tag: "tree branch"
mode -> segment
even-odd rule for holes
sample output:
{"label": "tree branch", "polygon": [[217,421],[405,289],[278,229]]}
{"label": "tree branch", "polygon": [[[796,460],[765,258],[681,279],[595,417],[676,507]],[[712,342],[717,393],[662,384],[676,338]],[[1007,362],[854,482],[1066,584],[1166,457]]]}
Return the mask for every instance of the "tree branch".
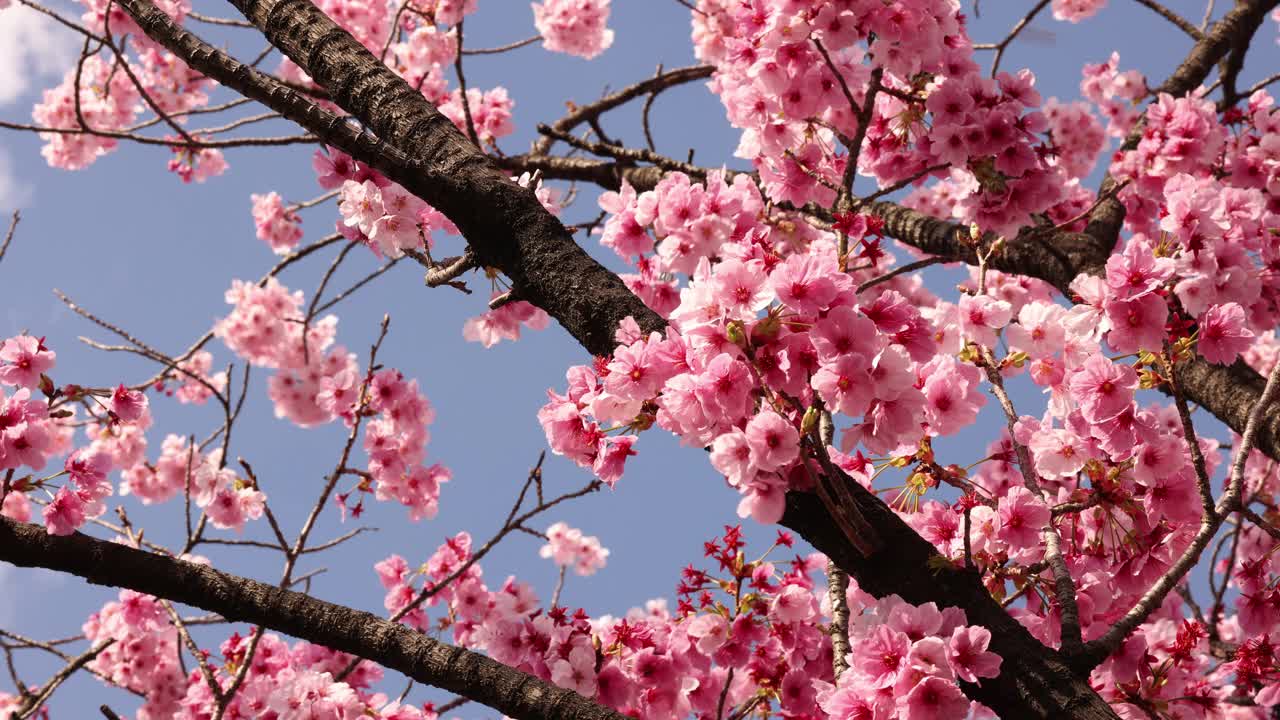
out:
{"label": "tree branch", "polygon": [[374,615],[203,566],[81,535],[51,536],[41,527],[0,517],[0,559],[22,567],[40,567],[81,576],[93,584],[123,587],[214,612],[230,620],[255,624],[334,649],[361,656],[427,684],[464,696],[519,720],[623,720],[624,716],[568,690],[558,688],[472,651],[442,643],[405,626],[389,622]]}

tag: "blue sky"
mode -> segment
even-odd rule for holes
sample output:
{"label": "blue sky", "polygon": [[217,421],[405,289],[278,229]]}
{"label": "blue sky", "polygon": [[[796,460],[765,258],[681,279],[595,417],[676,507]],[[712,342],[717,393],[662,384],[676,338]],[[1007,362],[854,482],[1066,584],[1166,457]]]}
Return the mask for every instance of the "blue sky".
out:
{"label": "blue sky", "polygon": [[[55,381],[102,386],[148,378],[156,368],[136,358],[93,351],[75,338],[113,339],[65,309],[50,292],[55,287],[158,348],[177,354],[227,311],[222,295],[232,278],[257,279],[276,259],[253,234],[249,193],[276,190],[291,202],[317,196],[308,147],[228,151],[229,172],[202,185],[186,186],[165,169],[167,150],[126,145],[83,172],[70,173],[46,167],[35,136],[3,131],[0,135],[0,213],[22,206],[25,220],[0,270],[0,337],[30,330],[59,353]],[[393,552],[419,563],[448,535],[467,529],[480,543],[496,529],[545,442],[535,416],[549,387],[562,388],[565,368],[590,358],[557,326],[487,350],[461,339],[462,322],[483,309],[483,296],[423,288],[420,272],[405,264],[339,308],[339,341],[364,357],[384,311],[393,317],[382,359],[418,380],[437,411],[429,457],[452,468],[437,520],[411,524],[400,506],[371,504],[363,523],[381,528],[334,551],[306,559],[301,570],[329,568],[311,587],[315,596],[379,612],[383,593],[371,565]],[[682,565],[700,560],[701,543],[734,522],[737,497],[711,469],[703,454],[657,430],[645,434],[618,489],[568,504],[534,523],[541,529],[560,519],[600,539],[611,551],[608,567],[588,580],[570,575],[562,602],[596,613],[620,613],[653,597],[671,598]],[[610,26],[616,30],[615,45],[594,62],[549,53],[534,45],[506,55],[467,58],[468,85],[483,89],[503,84],[514,98],[517,132],[500,143],[508,153],[527,149],[535,124],[560,117],[568,99],[583,103],[650,75],[659,63],[668,68],[694,64],[686,10],[672,0],[615,0]],[[1004,57],[1004,69],[1031,68],[1045,97],[1076,100],[1081,66],[1121,51],[1121,68],[1138,68],[1156,83],[1171,71],[1190,44],[1186,37],[1137,3],[1114,0],[1100,15],[1078,27],[1041,15]],[[273,417],[263,372],[257,372],[231,450],[252,463],[287,534],[295,533],[338,454],[345,430],[338,425],[303,431]],[[79,44],[20,8],[0,12],[0,118],[24,123],[42,88],[56,83]],[[0,565],[0,626],[42,639],[70,635],[115,592],[56,575]],[[742,165],[730,156],[738,140],[716,98],[697,85],[668,92],[656,104],[652,122],[659,150],[677,157],[696,147],[698,163]],[[492,586],[515,573],[549,598],[557,570],[537,555],[539,541],[517,534],[483,563]],[[467,26],[469,47],[497,46],[534,34],[528,4],[485,0]],[[103,701],[130,714],[134,698],[84,675],[66,686],[50,704],[56,717],[89,717]],[[203,436],[220,421],[215,407],[192,408],[158,397],[149,456],[154,459],[165,432]],[[222,569],[266,580],[278,578],[281,559],[267,550],[204,548]],[[944,462],[972,463],[1002,423],[989,406],[978,425],[937,445]],[[181,540],[181,511],[177,502],[151,509],[126,501],[130,516],[155,543],[174,544]],[[1030,3],[984,0],[970,30],[978,42],[999,39]],[[1267,22],[1260,32],[1241,83],[1246,86],[1280,65],[1275,23]],[[588,474],[556,457],[544,466],[549,492],[580,487]],[[293,267],[280,280],[311,295],[332,254]],[[607,116],[605,129],[634,145],[641,141],[638,104]],[[357,249],[331,287],[342,287],[378,267],[371,254]],[[308,241],[330,232],[337,210],[325,205],[305,215]],[[41,683],[57,667],[28,652],[21,667],[28,683]],[[564,214],[570,223],[595,217],[595,190],[583,187],[577,204]],[[194,28],[246,55],[256,53],[260,40]],[[330,510],[312,537],[322,541],[346,530]],[[1043,402],[1024,386],[1014,398],[1022,412],[1040,414]],[[772,541],[774,529],[744,523],[759,550]],[[1169,6],[1198,22],[1203,4],[1174,0]],[[955,272],[934,269],[928,277],[941,293],[955,280]],[[204,0],[196,10],[229,17],[233,8]],[[215,367],[235,358],[214,341]],[[590,251],[613,267],[617,261],[591,241]],[[446,237],[440,255],[458,251],[461,240]],[[1201,431],[1225,439],[1222,427],[1201,421]],[[200,635],[210,648],[228,633],[221,631]],[[259,522],[244,537],[262,537],[267,528]],[[463,717],[495,715],[470,707]],[[411,699],[432,697],[420,688]]]}

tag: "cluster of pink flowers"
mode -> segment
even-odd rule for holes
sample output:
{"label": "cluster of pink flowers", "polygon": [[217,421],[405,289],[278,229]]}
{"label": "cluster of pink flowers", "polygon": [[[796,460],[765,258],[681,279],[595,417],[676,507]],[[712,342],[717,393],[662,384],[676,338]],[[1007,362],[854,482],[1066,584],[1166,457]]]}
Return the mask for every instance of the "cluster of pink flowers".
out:
{"label": "cluster of pink flowers", "polygon": [[1108,134],[1114,137],[1122,137],[1126,135],[1141,115],[1136,104],[1148,92],[1145,80],[1137,70],[1119,71],[1119,54],[1113,51],[1107,63],[1085,64],[1081,86],[1082,95],[1096,105],[1104,116],[1108,118]]}
{"label": "cluster of pink flowers", "polygon": [[180,371],[172,374],[172,379],[180,383],[175,389],[169,389],[163,381],[157,383],[156,391],[175,397],[180,403],[202,405],[216,393],[220,393],[225,389],[227,381],[227,371],[212,372],[213,355],[208,351],[199,350],[188,359],[177,364]]}
{"label": "cluster of pink flowers", "polygon": [[148,98],[167,114],[179,114],[208,105],[208,97],[205,91],[212,85],[209,80],[188,66],[176,56],[157,47],[148,47],[139,52],[140,65],[134,70],[141,84],[147,88]]}
{"label": "cluster of pink flowers", "polygon": [[[960,694],[959,681],[979,683],[998,674],[1001,659],[987,650],[990,632],[967,624],[962,610],[911,605],[894,596],[878,601],[852,587],[847,596],[852,615],[850,669],[834,682],[830,639],[820,626],[831,617],[826,588],[811,577],[825,565],[825,557],[814,554],[777,566],[765,556],[747,561],[739,528],[728,527],[723,537],[705,544],[705,555],[719,565],[717,573],[686,567],[678,586],[678,612],[671,613],[662,599],[620,617],[597,617],[560,607],[542,608],[530,587],[509,577],[498,590],[488,590],[479,564],[472,562],[470,539],[465,533],[449,539],[415,572],[403,558],[394,555],[377,564],[376,571],[386,591],[385,607],[412,627],[452,629],[454,642],[483,651],[504,663],[604,703],[632,717],[660,719],[700,715],[753,703],[760,709],[795,716],[863,717],[910,720],[992,717]],[[438,624],[430,621],[428,608],[441,605],[448,609]],[[792,547],[792,537],[781,532],[773,548]],[[428,590],[424,603],[402,612]]]}
{"label": "cluster of pink flowers", "polygon": [[[525,301],[514,301],[504,303],[499,307],[466,320],[463,327],[463,337],[468,341],[481,343],[485,348],[489,348],[504,340],[518,341],[522,327],[532,330],[542,330],[549,326],[550,318],[546,312]],[[498,298],[502,293],[494,292],[493,298]]]}
{"label": "cluster of pink flowers", "polygon": [[1053,0],[1052,5],[1053,14],[1056,19],[1076,23],[1080,22],[1091,17],[1107,5],[1107,0]]}
{"label": "cluster of pink flowers", "polygon": [[[411,519],[433,518],[437,514],[440,484],[451,480],[451,472],[441,464],[425,465],[425,446],[430,437],[427,426],[435,420],[435,413],[427,399],[419,390],[417,380],[406,380],[398,370],[386,369],[375,374],[369,384],[367,412],[377,414],[366,426],[363,446],[369,457],[368,472],[376,484],[374,491],[377,500],[395,500],[409,509]],[[359,387],[353,381],[348,385],[352,402]]]}
{"label": "cluster of pink flowers", "polygon": [[[76,70],[70,69],[59,86],[44,90],[43,101],[34,106],[32,116],[36,124],[46,127],[64,129],[80,128],[80,116],[89,128],[114,131],[132,124],[141,95],[125,73],[113,72],[113,64],[99,54],[85,60],[80,71],[79,113],[77,117]],[[46,142],[41,151],[50,166],[70,170],[82,169],[117,147],[117,139],[86,133],[44,133],[41,138]],[[116,12],[123,13],[116,5]]]}
{"label": "cluster of pink flowers", "polygon": [[596,536],[584,536],[580,529],[572,528],[562,522],[557,522],[549,527],[546,532],[548,543],[541,548],[539,552],[541,557],[551,559],[559,566],[564,567],[572,566],[577,574],[585,576],[594,574],[598,570],[604,567],[610,551],[602,546]]}
{"label": "cluster of pink flowers", "polygon": [[[424,466],[425,446],[429,439],[427,425],[434,421],[434,411],[415,380],[406,380],[396,369],[384,369],[367,378],[361,374],[354,355],[341,346],[330,347],[336,333],[336,318],[331,315],[311,323],[304,336],[303,293],[291,293],[273,277],[260,286],[235,280],[226,297],[235,307],[230,315],[215,325],[214,332],[238,355],[256,365],[279,369],[267,382],[277,417],[286,417],[294,424],[305,427],[328,423],[339,417],[350,427],[360,414],[371,417],[366,427],[364,445],[369,457],[368,479],[375,485],[359,484],[360,492],[374,492],[378,500],[394,500],[408,507],[413,520],[435,516],[441,483],[450,480],[450,472],[441,465]],[[345,508],[344,498],[338,504]]]}
{"label": "cluster of pink flowers", "polygon": [[566,53],[588,59],[594,58],[612,45],[614,32],[606,27],[610,10],[610,0],[544,0],[544,2],[532,4],[536,27],[543,39],[543,47],[550,51]]}
{"label": "cluster of pink flowers", "polygon": [[[291,647],[276,634],[264,633],[259,640],[238,692],[228,700],[224,718],[274,717],[283,720],[356,720],[373,717],[388,720],[426,720],[430,717],[419,708],[389,701],[385,694],[371,692],[370,687],[382,679],[382,668],[362,660],[342,682],[333,679],[353,660],[353,656],[301,641]],[[89,618],[82,629],[91,643],[111,642],[88,666],[104,680],[144,695],[145,702],[136,715],[139,720],[195,720],[214,716],[218,707],[205,675],[197,667],[185,674],[178,664],[178,631],[157,598],[123,589],[117,601],[109,602]],[[249,638],[236,633],[222,643],[218,653],[206,658],[222,693],[228,689],[247,658]],[[194,562],[207,562],[200,558],[190,558]]]}
{"label": "cluster of pink flowers", "polygon": [[306,366],[308,357],[304,350],[304,332],[307,352],[321,354],[333,341],[336,333],[337,317],[330,315],[313,321],[304,328],[303,293],[298,291],[291,292],[272,276],[265,283],[257,284],[234,280],[224,299],[235,307],[230,314],[215,324],[214,333],[235,353],[256,366],[287,369]]}
{"label": "cluster of pink flowers", "polygon": [[39,388],[42,375],[54,367],[56,360],[56,353],[44,346],[43,338],[37,338],[26,335],[20,335],[0,342],[0,359],[3,363],[0,367],[0,384],[35,389]]}
{"label": "cluster of pink flowers", "polygon": [[[114,391],[85,389],[72,386],[58,389],[46,373],[53,369],[57,356],[39,339],[24,335],[9,338],[0,343],[0,385],[18,388],[7,396],[0,390],[0,470],[9,470],[0,514],[27,523],[33,514],[27,495],[39,491],[50,498],[41,512],[48,533],[68,535],[106,511],[104,499],[114,493],[106,477],[114,465],[124,467],[139,459],[146,448],[142,433],[151,423],[148,400],[143,393],[119,385]],[[89,400],[95,408],[93,421],[86,428],[92,445],[72,451],[74,411],[65,405],[51,406],[50,400]],[[17,470],[42,471],[54,457],[66,454],[62,470],[42,478]],[[67,477],[60,487],[52,483],[61,476]],[[35,400],[32,391],[37,390],[44,396]]]}
{"label": "cluster of pink flowers", "polygon": [[112,642],[88,664],[89,669],[111,683],[142,694],[146,701],[137,713],[138,720],[156,720],[173,717],[177,710],[186,684],[184,674],[178,663],[179,633],[161,604],[156,598],[129,590],[121,590],[116,601],[109,602],[89,617],[82,628],[87,640],[92,643]]}
{"label": "cluster of pink flowers", "polygon": [[402,257],[406,250],[431,249],[431,231],[441,229],[457,234],[457,230],[438,212],[400,186],[375,171],[330,148],[327,153],[318,150],[313,163],[318,174],[318,182],[325,188],[339,188],[340,231],[350,240],[362,242],[378,255],[394,258]]}
{"label": "cluster of pink flowers", "polygon": [[276,254],[286,254],[296,246],[303,236],[300,219],[296,212],[285,207],[280,195],[274,191],[263,195],[251,194],[252,212],[257,237],[267,243]]}
{"label": "cluster of pink flowers", "polygon": [[[170,148],[174,156],[168,162],[169,171],[175,173],[185,183],[202,183],[225,172],[228,166],[220,149],[211,147],[176,144]],[[177,136],[170,136],[166,138],[176,143],[180,140]],[[202,138],[198,136],[192,136],[198,143]]]}
{"label": "cluster of pink flowers", "polygon": [[939,609],[932,603],[914,606],[892,595],[877,602],[867,597],[863,614],[850,624],[850,666],[835,685],[821,683],[815,697],[819,705],[831,717],[869,717],[902,720],[960,718],[995,718],[989,710],[968,700],[958,686],[960,682],[981,684],[982,679],[998,676],[1003,660],[987,649],[992,636],[986,628],[966,625],[965,613],[956,607]]}
{"label": "cluster of pink flowers", "polygon": [[[134,123],[141,111],[154,105],[167,115],[177,115],[207,105],[209,81],[149,38],[122,8],[105,0],[84,0],[87,10],[81,18],[92,31],[105,34],[107,27],[114,36],[129,35],[137,60],[123,59],[129,66],[129,72],[119,72],[114,58],[106,54],[88,56],[80,69],[70,69],[59,86],[45,90],[42,100],[33,107],[32,116],[37,125],[62,130],[86,130],[82,132],[41,132],[45,144],[41,152],[50,166],[72,170],[82,169],[118,146],[118,139],[93,132],[121,132]],[[176,147],[168,168],[187,182],[204,180],[222,173],[227,168],[221,152],[215,148]],[[187,0],[162,0],[156,4],[176,22],[181,23],[190,8]],[[132,76],[147,90],[146,104]],[[178,137],[167,138],[178,143]]]}
{"label": "cluster of pink flowers", "polygon": [[[806,248],[782,259],[778,239],[758,219],[759,199],[744,184],[731,187],[712,177],[702,189],[677,174],[638,198],[627,190],[601,202],[619,210],[605,228],[605,240],[623,252],[641,252],[642,243],[619,245],[621,231],[648,237],[642,224],[653,223],[657,234],[687,222],[719,224],[717,232],[669,233],[651,262],[675,270],[691,267],[694,275],[674,308],[664,308],[673,326],[666,336],[643,336],[632,321],[618,329],[619,347],[609,359],[569,370],[567,395],[552,394],[539,416],[553,450],[593,469],[603,481],[616,482],[634,442],[634,434],[608,435],[600,424],[637,432],[656,424],[679,435],[685,443],[713,447],[712,461],[744,496],[739,512],[769,523],[781,516],[783,495],[788,487],[803,487],[809,480],[798,464],[800,416],[817,397],[835,412],[864,420],[846,430],[842,442],[846,449],[859,441],[879,453],[920,438],[922,422],[930,423],[934,434],[956,432],[984,400],[976,391],[977,371],[935,354],[934,324],[912,306],[915,292],[907,283],[900,286],[912,299],[893,289],[859,300],[853,275],[839,272],[836,246],[829,237],[813,236]],[[681,241],[693,245],[685,254],[671,253],[676,267],[665,261],[663,246]],[[865,219],[848,225],[852,236],[869,240]]]}
{"label": "cluster of pink flowers", "polygon": [[[770,199],[800,206],[810,201],[830,206],[849,157],[836,152],[839,138],[863,137],[857,169],[886,185],[920,175],[930,168],[950,167],[958,201],[954,207],[958,218],[997,232],[1012,234],[1021,224],[1063,200],[1061,171],[1048,161],[1043,134],[1047,127],[1033,77],[1027,70],[990,79],[980,74],[956,4],[948,2],[824,3],[775,0],[738,4],[702,0],[694,20],[694,41],[700,58],[718,68],[710,85],[725,105],[730,123],[744,131],[736,155],[753,161]],[[866,128],[859,128],[857,112],[845,94],[847,87],[859,105],[872,101],[874,109]],[[883,74],[870,100],[873,66]],[[921,72],[933,76],[927,87],[916,87]],[[869,41],[865,53],[858,42]]]}
{"label": "cluster of pink flowers", "polygon": [[1066,104],[1051,99],[1044,104],[1044,113],[1059,163],[1071,178],[1083,178],[1092,171],[1101,152],[1105,149],[1107,141],[1104,129],[1090,111],[1087,103],[1077,102]]}
{"label": "cluster of pink flowers", "polygon": [[467,109],[463,108],[460,90],[455,89],[446,101],[439,104],[438,110],[447,117],[464,133],[468,133],[466,111],[470,111],[471,123],[479,141],[485,145],[492,145],[497,139],[513,133],[514,127],[510,119],[514,102],[504,87],[500,86],[485,92],[470,87],[467,91]]}
{"label": "cluster of pink flowers", "polygon": [[420,89],[424,96],[438,107],[449,101],[450,97],[446,75],[446,69],[452,67],[458,52],[457,36],[455,32],[443,30],[432,24],[423,24],[410,31],[403,41],[391,45],[388,64],[411,85]]}

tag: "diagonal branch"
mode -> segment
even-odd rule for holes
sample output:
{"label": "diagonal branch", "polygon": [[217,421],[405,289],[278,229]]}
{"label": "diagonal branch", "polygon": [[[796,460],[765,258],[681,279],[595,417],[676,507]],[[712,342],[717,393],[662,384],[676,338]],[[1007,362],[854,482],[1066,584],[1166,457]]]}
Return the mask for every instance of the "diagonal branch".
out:
{"label": "diagonal branch", "polygon": [[331,648],[361,656],[420,681],[466,697],[520,720],[622,720],[625,716],[574,693],[542,681],[472,651],[442,643],[405,626],[391,623],[369,613],[322,601],[303,594],[187,562],[82,535],[51,536],[41,527],[0,517],[0,559],[24,567],[41,567],[77,575],[94,584],[123,587],[214,612],[230,620],[252,623]]}

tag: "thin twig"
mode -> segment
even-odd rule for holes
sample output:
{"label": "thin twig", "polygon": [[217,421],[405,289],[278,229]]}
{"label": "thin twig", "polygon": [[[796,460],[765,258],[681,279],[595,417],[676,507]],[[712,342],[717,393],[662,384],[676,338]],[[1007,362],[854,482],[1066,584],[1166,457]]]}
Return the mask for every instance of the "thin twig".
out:
{"label": "thin twig", "polygon": [[1189,36],[1194,40],[1199,41],[1203,38],[1203,32],[1194,25],[1163,5],[1155,0],[1135,0],[1140,4],[1150,9],[1160,15]]}
{"label": "thin twig", "polygon": [[956,261],[946,258],[935,256],[905,264],[867,281],[858,286],[856,292],[860,293],[900,275],[912,272],[937,264],[942,264]]}
{"label": "thin twig", "polygon": [[542,35],[534,35],[534,36],[510,43],[505,45],[489,48],[473,49],[461,50],[461,43],[459,44],[460,54],[471,55],[486,55],[503,53],[530,45],[540,40]]}
{"label": "thin twig", "polygon": [[481,144],[474,124],[469,102],[467,86],[462,64],[463,52],[463,21],[459,20],[456,26],[456,32],[458,52],[456,56],[454,65],[459,85],[459,91],[465,122],[467,134],[473,145],[482,150]]}
{"label": "thin twig", "polygon": [[14,210],[12,216],[10,224],[3,241],[0,245],[0,261],[2,261],[9,248],[10,244],[14,238],[17,226],[20,220],[20,210]]}
{"label": "thin twig", "polygon": [[39,694],[22,710],[12,715],[12,720],[26,720],[34,715],[60,685],[79,669],[89,663],[115,641],[114,637],[100,642],[84,653],[71,660],[68,664],[57,672],[44,686]]}

